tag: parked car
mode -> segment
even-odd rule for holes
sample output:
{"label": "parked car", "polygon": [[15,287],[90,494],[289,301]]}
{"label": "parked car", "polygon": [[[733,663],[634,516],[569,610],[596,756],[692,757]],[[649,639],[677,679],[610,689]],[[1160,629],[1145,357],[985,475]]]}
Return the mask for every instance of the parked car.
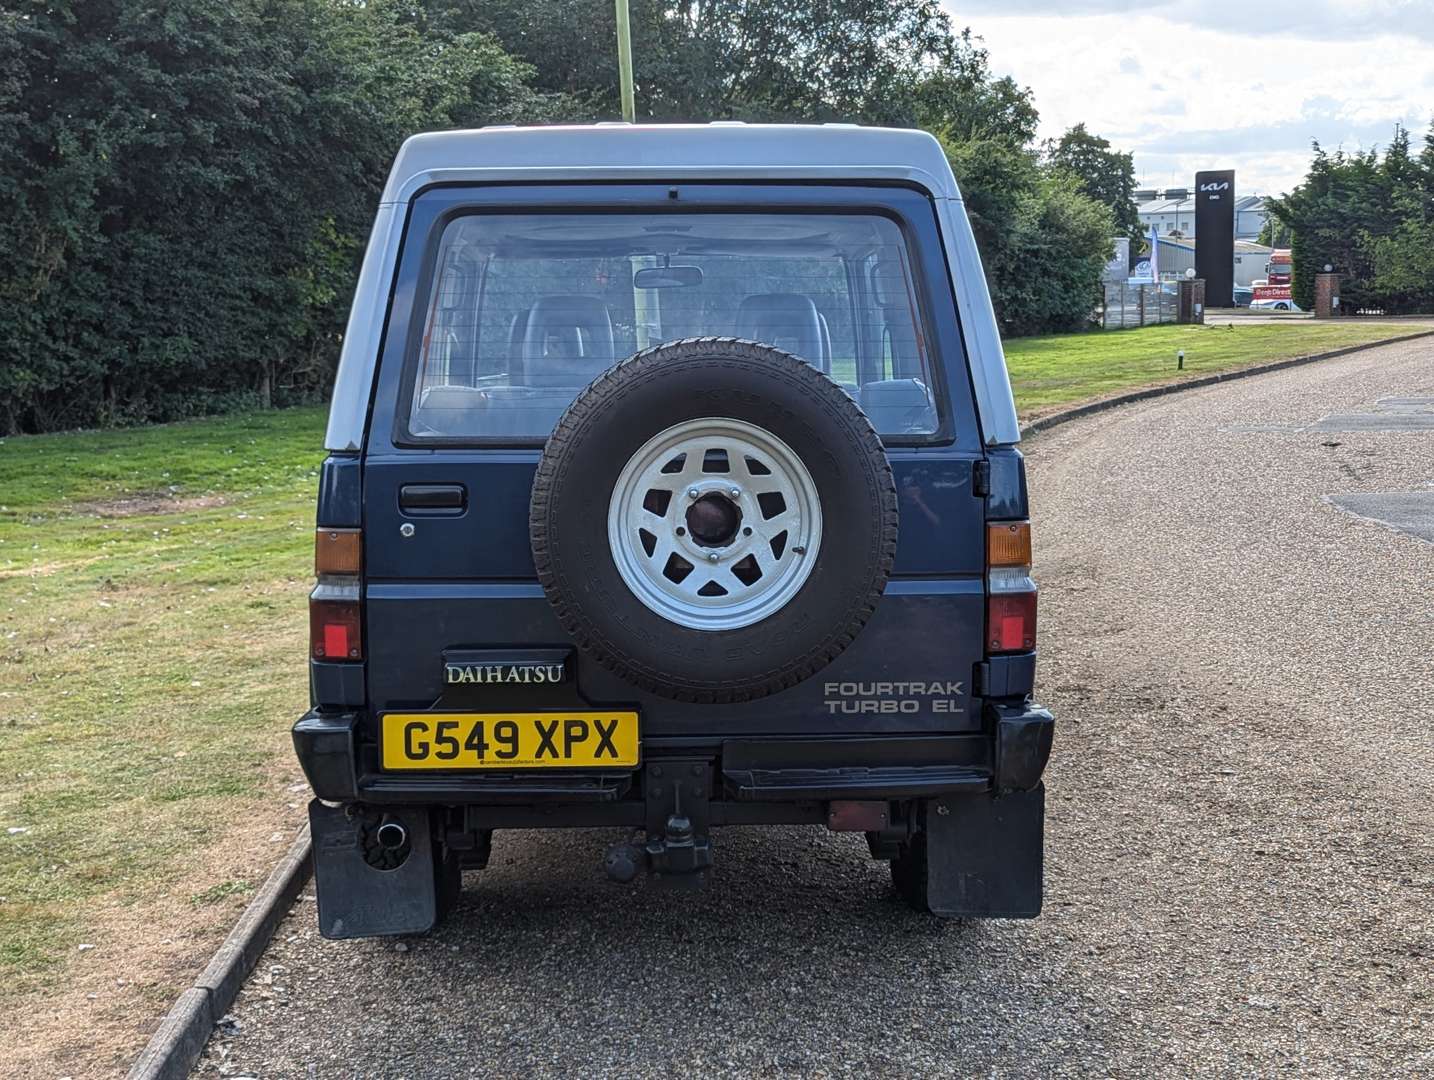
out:
{"label": "parked car", "polygon": [[1304,310],[1291,299],[1275,298],[1263,298],[1252,300],[1249,306],[1252,311],[1265,311],[1300,312]]}
{"label": "parked car", "polygon": [[1237,307],[1249,307],[1252,301],[1254,293],[1252,288],[1241,286],[1234,286],[1232,291],[1233,293],[1233,304]]}
{"label": "parked car", "polygon": [[485,866],[496,831],[603,825],[632,835],[594,858],[619,882],[648,870],[661,885],[700,886],[718,858],[712,833],[723,825],[811,824],[864,835],[907,902],[943,917],[1035,916],[1042,903],[1043,770],[1052,745],[1053,717],[1033,702],[1037,599],[1019,429],[986,283],[961,197],[937,140],[912,130],[724,125],[501,128],[414,136],[400,150],[378,209],[343,345],[320,478],[309,665],[312,702],[292,736],[316,798],[310,805],[320,930],[331,938],[428,930],[456,896],[463,870]]}

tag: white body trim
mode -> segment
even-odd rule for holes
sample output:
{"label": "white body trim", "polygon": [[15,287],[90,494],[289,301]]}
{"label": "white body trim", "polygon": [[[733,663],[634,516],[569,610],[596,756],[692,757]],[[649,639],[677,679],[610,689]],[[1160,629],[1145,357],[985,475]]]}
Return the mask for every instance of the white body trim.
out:
{"label": "white body trim", "polygon": [[362,264],[349,317],[344,334],[325,438],[325,449],[338,452],[356,452],[361,449],[382,340],[386,312],[393,285],[406,214],[392,203],[382,203],[379,207]]}
{"label": "white body trim", "polygon": [[631,181],[896,181],[918,185],[933,196],[958,310],[982,434],[987,445],[1016,443],[1020,436],[1000,339],[979,257],[957,185],[940,144],[926,132],[845,125],[755,125],[723,122],[703,125],[648,125],[604,124],[576,127],[496,128],[415,135],[405,142],[395,159],[370,236],[344,338],[325,442],[328,451],[355,452],[361,449],[387,309],[409,202],[424,188],[441,183]]}

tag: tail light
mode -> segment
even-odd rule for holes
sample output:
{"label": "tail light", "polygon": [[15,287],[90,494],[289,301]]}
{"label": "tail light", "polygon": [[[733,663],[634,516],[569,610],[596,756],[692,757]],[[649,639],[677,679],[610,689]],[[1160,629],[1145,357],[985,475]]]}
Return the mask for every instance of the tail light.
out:
{"label": "tail light", "polygon": [[310,655],[314,659],[328,662],[363,660],[361,592],[361,531],[354,529],[320,529],[315,532],[315,571],[317,583],[310,596]]}
{"label": "tail light", "polygon": [[986,650],[989,654],[1030,650],[1035,647],[1037,619],[1037,586],[1031,576],[1031,543],[1029,521],[987,523],[988,606],[987,617]]}

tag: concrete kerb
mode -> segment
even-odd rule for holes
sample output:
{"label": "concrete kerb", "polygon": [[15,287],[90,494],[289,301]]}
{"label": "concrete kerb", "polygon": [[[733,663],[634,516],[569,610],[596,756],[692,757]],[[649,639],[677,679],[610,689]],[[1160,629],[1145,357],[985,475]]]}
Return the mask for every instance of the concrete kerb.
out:
{"label": "concrete kerb", "polygon": [[311,839],[305,826],[191,988],[184,990],[128,1073],[128,1080],[178,1080],[188,1076],[218,1021],[228,1012],[249,972],[272,938],[276,928],[312,873]]}
{"label": "concrete kerb", "polygon": [[1147,388],[1088,403],[1050,414],[1021,427],[1021,436],[1025,438],[1067,422],[1127,404],[1225,382],[1272,372],[1425,337],[1434,336],[1434,329],[1418,332],[1271,363],[1231,370]]}

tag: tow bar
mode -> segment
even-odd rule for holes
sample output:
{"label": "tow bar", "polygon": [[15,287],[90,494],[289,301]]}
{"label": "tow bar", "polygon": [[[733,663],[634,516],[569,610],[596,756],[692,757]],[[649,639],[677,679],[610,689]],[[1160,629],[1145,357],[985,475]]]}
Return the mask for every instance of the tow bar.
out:
{"label": "tow bar", "polygon": [[712,861],[709,827],[709,794],[713,762],[708,758],[673,758],[648,766],[645,772],[646,814],[646,843],[635,841],[610,848],[604,863],[608,876],[616,882],[631,882],[640,867],[645,865],[657,885],[672,888],[699,889],[706,885],[706,875]]}

